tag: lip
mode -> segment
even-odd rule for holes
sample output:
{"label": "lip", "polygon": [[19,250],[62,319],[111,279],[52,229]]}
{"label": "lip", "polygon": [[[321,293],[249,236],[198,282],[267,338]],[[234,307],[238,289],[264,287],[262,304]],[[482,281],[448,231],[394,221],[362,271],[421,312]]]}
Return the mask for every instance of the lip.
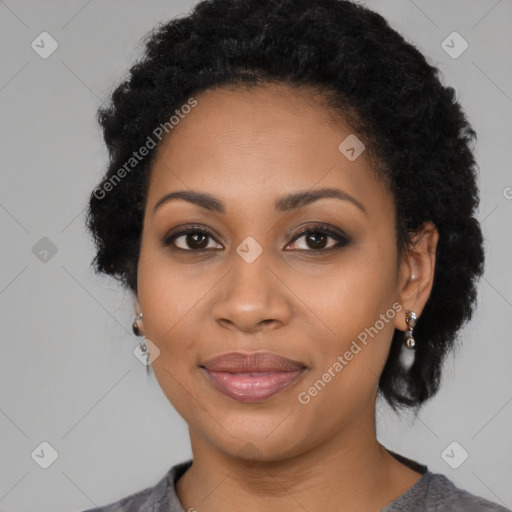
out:
{"label": "lip", "polygon": [[272,352],[255,352],[251,353],[235,352],[231,352],[217,356],[208,360],[200,365],[211,371],[238,373],[251,372],[277,372],[298,370],[307,366],[302,362],[289,359]]}
{"label": "lip", "polygon": [[241,402],[252,403],[269,399],[278,393],[292,386],[307,369],[304,363],[292,360],[271,352],[260,352],[250,353],[232,352],[215,357],[199,365],[207,376],[210,383],[218,390],[231,398]]}

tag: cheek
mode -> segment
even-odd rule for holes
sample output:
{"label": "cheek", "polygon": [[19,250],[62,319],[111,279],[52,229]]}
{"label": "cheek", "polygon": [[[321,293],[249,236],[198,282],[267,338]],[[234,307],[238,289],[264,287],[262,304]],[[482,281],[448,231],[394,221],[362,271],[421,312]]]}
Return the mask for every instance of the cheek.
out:
{"label": "cheek", "polygon": [[[306,297],[320,320],[315,327],[322,326],[322,336],[314,338],[314,330],[308,335],[315,340],[315,350],[312,359],[315,363],[310,377],[301,389],[306,392],[305,401],[312,397],[316,403],[329,402],[334,406],[341,399],[351,402],[364,401],[372,397],[378,383],[378,378],[386,361],[394,329],[396,315],[400,314],[401,306],[397,301],[397,285],[395,271],[396,255],[388,243],[384,251],[383,244],[358,250],[355,256],[348,258],[332,274],[316,280],[316,286],[308,279],[302,280],[296,294]],[[307,330],[309,326],[303,325],[303,331]],[[312,386],[310,394],[307,390]]]}
{"label": "cheek", "polygon": [[144,228],[138,265],[138,296],[144,315],[144,327],[150,329],[155,338],[159,338],[164,334],[173,330],[175,324],[183,318],[187,310],[187,305],[192,299],[193,291],[190,286],[191,281],[186,275],[186,270],[183,265],[173,264],[169,253],[160,243],[156,232],[150,228]]}
{"label": "cheek", "polygon": [[[339,264],[331,266],[328,271],[314,275],[309,275],[305,272],[293,281],[293,289],[297,296],[302,298],[316,315],[308,315],[309,320],[316,320],[316,327],[322,327],[322,331],[330,341],[329,345],[337,345],[338,349],[343,347],[343,343],[356,338],[362,332],[374,325],[381,315],[386,313],[398,297],[397,290],[396,255],[389,245],[385,248],[377,243],[363,247],[357,247],[345,254]],[[388,334],[393,331],[393,321],[385,322],[384,326],[380,321],[377,327]],[[396,312],[391,310],[384,320],[388,320]]]}
{"label": "cheek", "polygon": [[187,320],[194,309],[197,299],[194,288],[166,259],[161,250],[156,250],[143,242],[139,259],[138,278],[138,297],[144,317],[144,335],[155,344],[159,352],[155,359],[151,354],[151,343],[149,346],[153,372],[162,390],[169,401],[181,416],[188,422],[194,422],[195,411],[200,408],[194,406],[197,399],[197,390],[194,390],[191,380],[194,371],[197,371],[195,358],[198,352],[197,342],[200,338],[194,330],[194,324]]}
{"label": "cheek", "polygon": [[163,251],[147,240],[149,236],[144,231],[138,265],[138,297],[144,319],[144,335],[156,344],[161,351],[161,356],[167,357],[171,349],[165,341],[172,338],[177,324],[185,314],[184,305],[187,300],[182,300],[187,291],[182,288],[181,281],[169,265],[165,263],[165,259],[162,255]]}

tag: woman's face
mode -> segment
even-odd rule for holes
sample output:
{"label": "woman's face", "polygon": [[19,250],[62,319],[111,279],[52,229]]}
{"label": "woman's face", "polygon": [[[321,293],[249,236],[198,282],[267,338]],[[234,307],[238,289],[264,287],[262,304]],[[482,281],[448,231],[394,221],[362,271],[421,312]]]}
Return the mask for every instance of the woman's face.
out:
{"label": "woman's face", "polygon": [[[362,146],[352,138],[340,145],[352,133],[346,125],[330,122],[327,110],[309,93],[274,85],[248,90],[215,89],[196,95],[197,103],[163,141],[153,166],[146,206],[138,274],[138,300],[143,316],[143,330],[152,353],[161,352],[152,364],[161,389],[189,425],[192,438],[231,455],[252,451],[255,458],[279,460],[303,453],[343,433],[344,439],[358,440],[372,431],[378,378],[384,366],[395,327],[403,329],[405,312],[399,302],[403,273],[397,263],[394,203],[386,186],[375,178]],[[207,362],[215,357],[235,351],[247,355],[268,351],[296,362],[288,367],[267,357],[245,361],[229,357],[217,365]],[[176,191],[213,196],[200,205],[182,198],[159,200]],[[338,189],[338,196],[304,200],[293,195],[315,193],[323,189]]]}

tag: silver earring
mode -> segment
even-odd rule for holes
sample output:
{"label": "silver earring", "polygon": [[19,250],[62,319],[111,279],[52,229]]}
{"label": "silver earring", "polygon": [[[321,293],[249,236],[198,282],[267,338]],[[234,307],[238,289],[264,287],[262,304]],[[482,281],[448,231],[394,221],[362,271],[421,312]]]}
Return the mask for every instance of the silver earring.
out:
{"label": "silver earring", "polygon": [[400,361],[403,368],[407,371],[410,369],[414,362],[415,358],[415,351],[416,343],[413,336],[413,330],[416,323],[416,314],[412,311],[406,309],[406,315],[407,329],[405,333],[405,341],[402,346],[400,354]]}
{"label": "silver earring", "polygon": [[[145,338],[139,343],[139,348],[142,356],[146,355],[146,360],[145,364],[148,376],[150,373],[150,357],[148,348],[146,343],[146,339]],[[139,320],[142,320],[143,316],[142,313],[136,314],[136,316],[132,324],[132,328],[133,332],[136,336],[142,336],[138,323]]]}
{"label": "silver earring", "polygon": [[413,337],[413,330],[416,324],[417,317],[414,311],[406,310],[406,320],[408,329],[405,334],[405,344],[408,349],[414,350],[416,346],[416,343]]}
{"label": "silver earring", "polygon": [[144,338],[139,345],[141,353],[141,354],[146,356],[146,360],[145,364],[148,376],[150,373],[150,366],[149,351],[146,343],[146,339]]}
{"label": "silver earring", "polygon": [[132,324],[132,329],[133,333],[137,336],[141,336],[142,334],[138,325],[138,320],[141,320],[143,315],[141,314],[143,313],[139,313],[135,318],[133,323]]}

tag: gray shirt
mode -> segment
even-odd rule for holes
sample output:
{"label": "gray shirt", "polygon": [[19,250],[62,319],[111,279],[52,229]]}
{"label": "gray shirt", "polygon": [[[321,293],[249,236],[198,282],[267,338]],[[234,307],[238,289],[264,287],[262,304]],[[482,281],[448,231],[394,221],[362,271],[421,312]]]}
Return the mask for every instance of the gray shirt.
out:
{"label": "gray shirt", "polygon": [[[421,478],[411,487],[391,503],[380,512],[511,512],[511,510],[474,495],[457,487],[443,475],[430,472],[427,467],[412,460],[390,451],[393,456],[405,464],[422,474]],[[175,485],[177,481],[193,463],[189,460],[173,466],[155,486],[143,490],[103,507],[87,510],[83,512],[185,512],[177,496]]]}

